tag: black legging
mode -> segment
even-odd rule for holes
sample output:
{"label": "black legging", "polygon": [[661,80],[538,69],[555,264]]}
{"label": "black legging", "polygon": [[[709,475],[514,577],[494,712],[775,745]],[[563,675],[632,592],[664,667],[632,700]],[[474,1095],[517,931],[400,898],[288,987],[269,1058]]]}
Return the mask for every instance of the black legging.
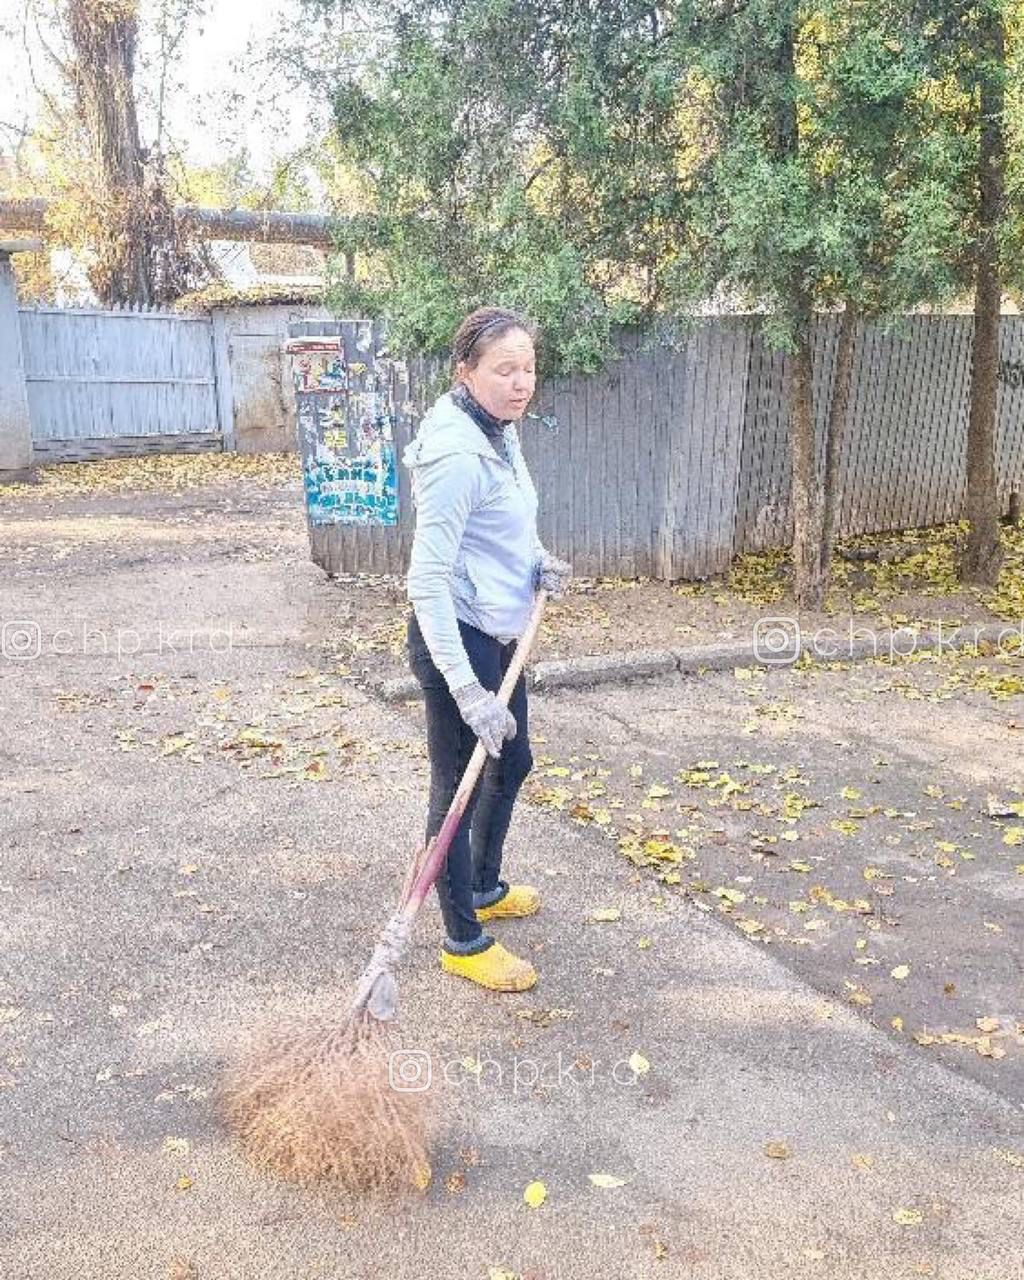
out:
{"label": "black legging", "polygon": [[[498,888],[504,843],[516,797],[533,764],[529,742],[526,684],[521,674],[508,704],[517,724],[517,737],[505,743],[499,759],[489,758],[438,876],[436,887],[446,930],[451,941],[468,944],[484,937],[475,915],[472,893],[487,894]],[[410,668],[424,690],[431,778],[427,840],[438,833],[478,739],[463,721],[442,673],[434,665],[414,614],[408,622],[407,643]],[[515,642],[506,645],[460,620],[461,639],[476,677],[484,688],[496,693],[515,650]]]}

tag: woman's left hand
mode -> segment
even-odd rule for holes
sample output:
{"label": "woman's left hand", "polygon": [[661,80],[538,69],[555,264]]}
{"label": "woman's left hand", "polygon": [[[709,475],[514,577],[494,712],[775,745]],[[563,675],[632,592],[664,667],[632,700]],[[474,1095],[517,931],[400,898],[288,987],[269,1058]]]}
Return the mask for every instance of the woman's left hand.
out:
{"label": "woman's left hand", "polygon": [[545,551],[537,563],[535,570],[535,584],[537,588],[545,590],[552,599],[557,600],[562,597],[573,575],[572,565]]}

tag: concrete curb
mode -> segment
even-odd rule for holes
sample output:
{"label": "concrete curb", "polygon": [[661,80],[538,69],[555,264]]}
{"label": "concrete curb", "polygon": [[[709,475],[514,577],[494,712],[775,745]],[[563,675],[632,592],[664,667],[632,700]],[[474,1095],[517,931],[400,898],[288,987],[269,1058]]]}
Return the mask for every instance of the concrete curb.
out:
{"label": "concrete curb", "polygon": [[[837,633],[825,637],[818,633],[814,642],[774,649],[766,636],[764,642],[734,642],[661,650],[640,650],[537,663],[527,670],[528,685],[538,691],[596,686],[674,673],[698,675],[707,671],[728,670],[738,666],[788,667],[804,657],[820,663],[907,657],[914,653],[962,650],[976,645],[1005,646],[1013,636],[1024,655],[1024,622],[1015,625],[1007,623],[967,624],[946,629],[916,631],[910,628],[873,632],[868,628],[857,628],[844,638]],[[387,703],[419,699],[423,692],[414,677],[408,676],[380,681],[374,691]]]}

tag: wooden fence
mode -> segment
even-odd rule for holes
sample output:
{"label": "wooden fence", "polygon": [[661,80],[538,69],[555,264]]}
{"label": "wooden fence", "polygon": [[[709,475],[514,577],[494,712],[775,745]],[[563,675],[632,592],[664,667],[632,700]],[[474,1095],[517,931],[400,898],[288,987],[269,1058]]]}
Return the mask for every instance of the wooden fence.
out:
{"label": "wooden fence", "polygon": [[[540,496],[540,533],[547,547],[571,560],[579,574],[687,579],[723,572],[738,553],[788,545],[790,538],[790,468],[787,442],[786,357],[766,347],[754,318],[716,318],[696,328],[674,348],[645,346],[634,337],[624,338],[621,357],[600,374],[556,378],[541,387],[520,435]],[[972,320],[970,316],[914,316],[895,333],[862,324],[857,333],[849,418],[841,455],[839,525],[841,536],[925,526],[960,517],[963,507]],[[399,523],[393,528],[329,525],[313,530],[314,558],[329,571],[405,572],[414,522],[407,471],[399,467]],[[998,414],[998,495],[1005,511],[1012,491],[1024,491],[1024,317],[1003,317]],[[396,445],[399,458],[424,408],[444,386],[443,367],[436,362],[414,361],[397,389]],[[838,335],[838,317],[821,317],[814,331],[814,385],[819,443],[823,441]]]}
{"label": "wooden fence", "polygon": [[211,322],[209,318],[156,311],[24,308],[19,314],[27,396],[32,425],[33,451],[39,461],[83,459],[160,450],[191,451],[222,448],[222,432],[218,412]]}
{"label": "wooden fence", "polygon": [[[921,527],[958,518],[962,512],[966,479],[966,442],[973,322],[971,316],[915,316],[906,318],[897,334],[862,325],[857,333],[848,419],[840,460],[840,531],[846,534]],[[737,552],[782,545],[788,541],[790,472],[786,440],[788,407],[783,394],[786,360],[751,334],[751,370],[734,542]],[[1003,317],[998,405],[997,472],[1000,501],[1005,511],[1011,492],[1024,490],[1024,317]],[[837,317],[818,320],[814,336],[814,391],[820,444],[823,437],[833,374],[839,324]]]}
{"label": "wooden fence", "polygon": [[[704,321],[671,347],[646,345],[635,335],[623,335],[620,357],[601,373],[557,378],[542,385],[521,436],[539,490],[541,535],[550,548],[571,559],[580,574],[693,578],[723,571],[737,553],[788,544],[791,518],[784,356],[767,348],[753,316]],[[249,329],[176,313],[22,308],[19,317],[34,450],[37,460],[236,447],[235,424],[289,413],[294,403],[273,335],[260,337],[259,359],[234,351]],[[841,457],[840,535],[922,526],[959,517],[963,507],[972,320],[970,316],[914,316],[897,333],[862,324],[857,332],[849,420]],[[414,526],[407,472],[399,465],[398,525],[386,528],[330,525],[312,529],[314,558],[330,571],[403,572]],[[997,460],[1000,502],[1005,510],[1011,492],[1024,490],[1024,317],[1002,318]],[[395,444],[399,459],[423,410],[445,383],[440,362],[417,360],[396,374]],[[819,432],[823,433],[834,370],[838,317],[821,317],[814,330],[814,386]],[[276,425],[265,437],[278,449],[289,437]],[[244,357],[243,377],[233,378],[232,363]],[[246,429],[259,448],[256,421]]]}

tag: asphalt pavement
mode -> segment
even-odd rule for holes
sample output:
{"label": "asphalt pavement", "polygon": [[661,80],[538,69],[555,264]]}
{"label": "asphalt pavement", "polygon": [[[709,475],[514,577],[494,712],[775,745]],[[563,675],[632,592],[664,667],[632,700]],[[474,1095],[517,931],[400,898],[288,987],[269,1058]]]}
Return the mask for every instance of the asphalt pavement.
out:
{"label": "asphalt pavement", "polygon": [[[542,886],[542,912],[499,928],[541,971],[539,987],[521,996],[489,995],[438,971],[439,915],[429,903],[401,978],[403,1050],[448,1087],[429,1189],[389,1203],[307,1193],[252,1173],[220,1128],[212,1101],[222,1065],[245,1028],[280,1013],[339,1008],[387,915],[424,819],[426,776],[419,708],[382,706],[332,655],[332,586],[258,514],[189,514],[186,498],[161,513],[91,516],[9,517],[3,535],[18,552],[1,589],[8,653],[0,666],[5,725],[0,770],[0,1275],[15,1280],[431,1277],[550,1280],[603,1277],[941,1277],[946,1280],[1002,1280],[1024,1275],[1024,1124],[1019,1097],[1019,900],[990,817],[948,809],[994,837],[983,855],[964,831],[905,831],[882,810],[913,811],[961,795],[973,806],[993,783],[960,738],[938,770],[932,747],[893,733],[893,707],[864,698],[858,723],[832,687],[773,688],[760,699],[797,708],[759,714],[735,677],[693,678],[535,698],[538,768],[509,839],[508,872]],[[779,855],[751,845],[752,811],[715,805],[677,774],[710,759],[745,783],[737,758],[804,772],[788,789],[823,802],[821,835],[803,812],[789,859],[805,855],[817,874],[772,869]],[[853,967],[867,917],[810,897],[808,913],[788,910],[814,880],[841,902],[870,895],[862,857],[841,859],[877,818],[876,868],[884,875],[918,873],[884,837],[947,839],[976,853],[931,899],[904,881],[872,915],[904,918],[867,937],[878,965]],[[938,1030],[931,988],[903,1002],[903,1035],[876,975],[905,963],[933,974],[968,993],[950,1025],[996,1016],[1005,1057],[912,1039],[925,1024]],[[619,845],[632,809],[695,856],[638,866]],[[1001,701],[998,721],[978,720],[1004,799],[1020,776],[1008,745],[1013,708]],[[827,828],[840,801],[824,782],[861,791],[880,786],[879,811],[853,821],[859,836]],[[977,912],[986,948],[958,933],[966,875],[993,877]],[[804,730],[804,738],[753,742],[742,726],[750,718]],[[933,732],[941,756],[951,705],[927,703],[914,732]],[[769,809],[787,794],[764,772],[742,797]],[[608,824],[571,810],[597,781],[592,809],[621,799]],[[883,784],[867,782],[875,753],[899,765]],[[776,932],[786,911],[811,945],[795,945]],[[782,830],[777,814],[756,813],[762,836]],[[826,744],[853,745],[833,771]],[[531,1181],[547,1191],[538,1208],[523,1201]],[[695,803],[710,815],[642,807]],[[873,1003],[850,1001],[850,974]],[[762,928],[738,927],[741,906]]]}

